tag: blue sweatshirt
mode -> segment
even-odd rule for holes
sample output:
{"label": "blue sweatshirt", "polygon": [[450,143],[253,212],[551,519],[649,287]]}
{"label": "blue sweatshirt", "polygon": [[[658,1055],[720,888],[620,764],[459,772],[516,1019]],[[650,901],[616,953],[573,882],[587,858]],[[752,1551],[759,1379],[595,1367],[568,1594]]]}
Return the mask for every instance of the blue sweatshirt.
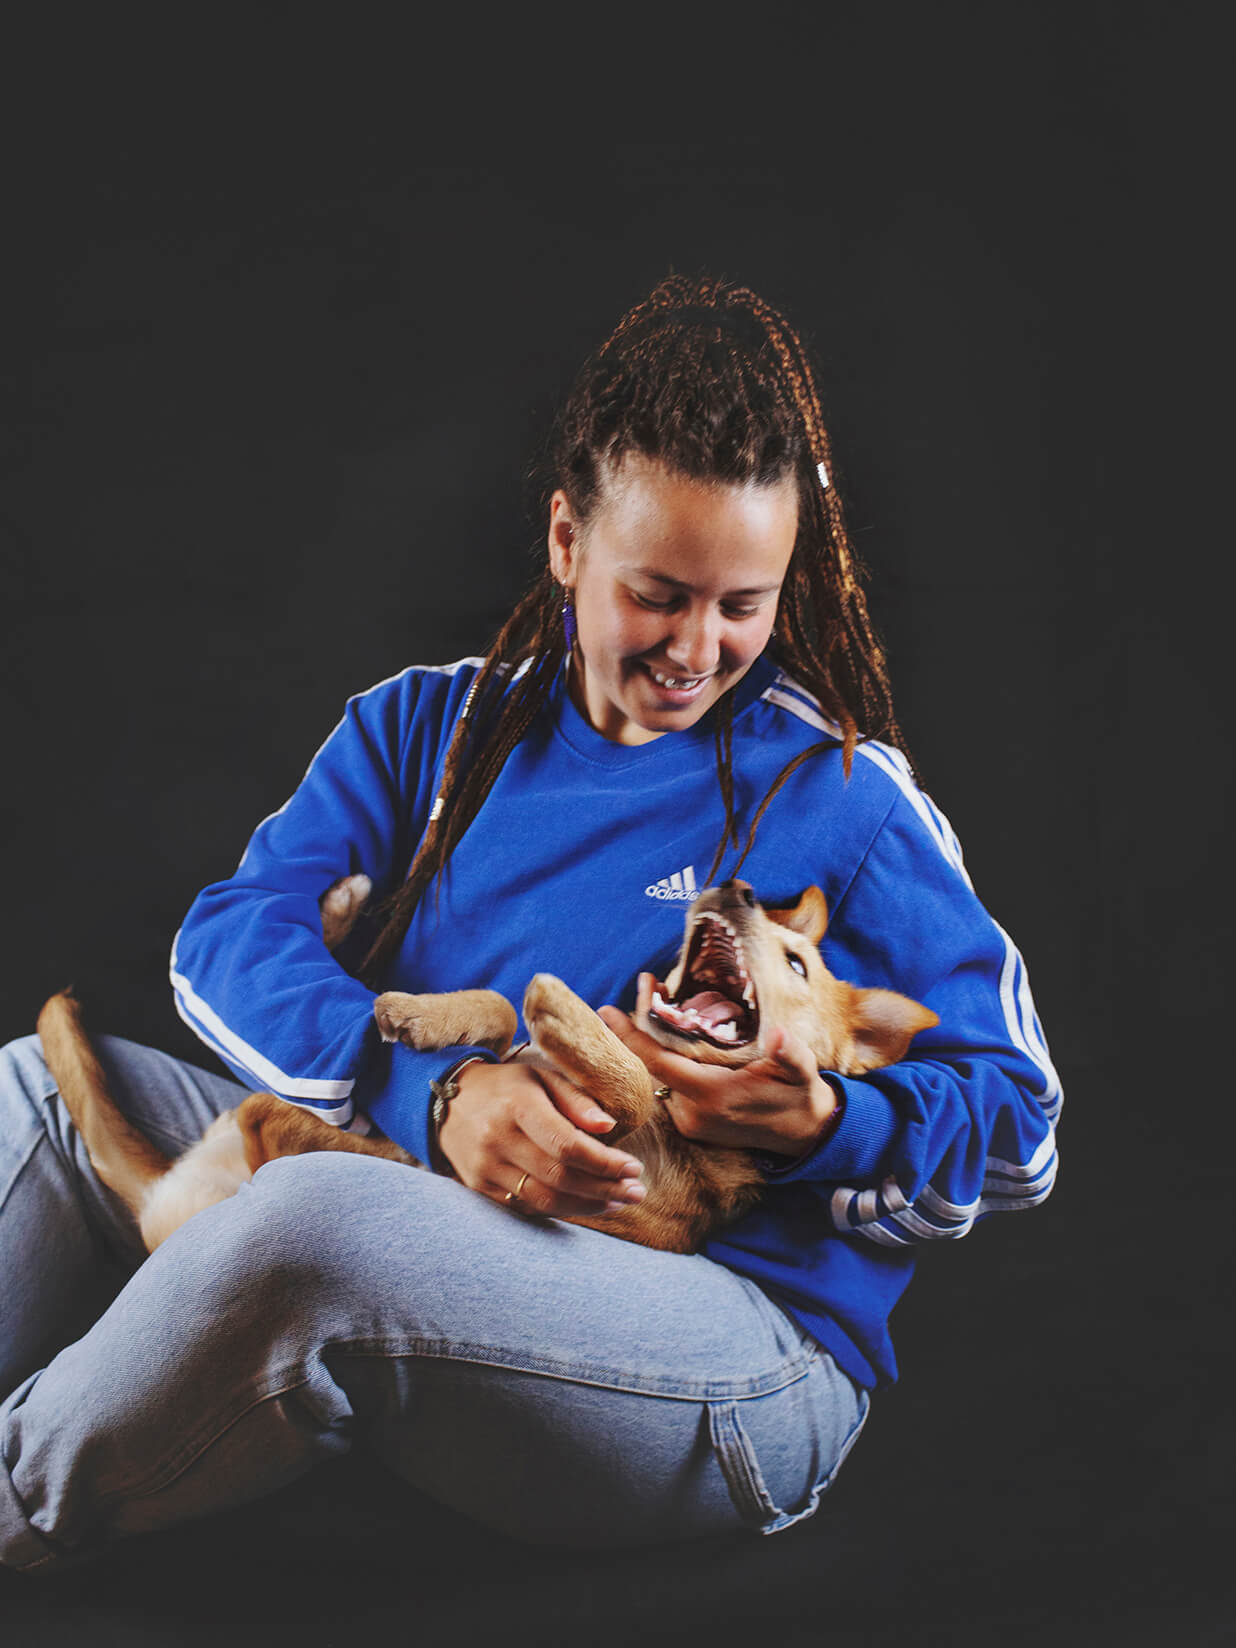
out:
{"label": "blue sweatshirt", "polygon": [[[733,739],[736,814],[744,826],[789,758],[822,739],[830,745],[789,778],[766,814],[741,873],[767,903],[788,903],[813,882],[824,890],[831,916],[821,953],[838,978],[902,991],[938,1013],[939,1025],[916,1036],[904,1061],[859,1079],[831,1076],[846,1095],[840,1126],[816,1151],[790,1165],[764,1158],[767,1187],[756,1209],[709,1242],[704,1252],[764,1287],[868,1389],[897,1377],[887,1318],[912,1274],[918,1243],[961,1237],[986,1213],[1030,1207],[1047,1198],[1056,1174],[1054,1131],[1061,1098],[1018,951],[974,895],[954,833],[895,751],[877,743],[860,744],[847,782],[838,733],[813,698],[763,656],[735,688]],[[179,1013],[246,1085],[273,1091],[345,1127],[375,1124],[422,1161],[429,1160],[429,1083],[461,1055],[382,1044],[372,1016],[373,992],[348,972],[358,948],[330,954],[322,942],[318,898],[342,874],[367,873],[379,897],[402,883],[437,796],[448,742],[479,661],[472,659],[442,669],[412,668],[352,699],[290,800],[257,828],[234,875],[199,894],[174,942],[171,971]],[[439,896],[425,896],[381,987],[421,993],[490,986],[518,1006],[535,971],[560,975],[590,1004],[632,1008],[641,969],[664,975],[679,947],[691,897],[706,877],[723,825],[711,719],[635,747],[608,742],[577,712],[560,677],[550,702],[512,755],[451,859]]]}

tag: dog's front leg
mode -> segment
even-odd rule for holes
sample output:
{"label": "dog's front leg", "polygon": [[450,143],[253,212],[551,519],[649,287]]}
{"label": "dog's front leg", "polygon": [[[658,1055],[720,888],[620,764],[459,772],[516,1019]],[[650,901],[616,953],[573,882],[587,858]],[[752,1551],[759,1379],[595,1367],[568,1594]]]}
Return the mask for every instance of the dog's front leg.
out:
{"label": "dog's front leg", "polygon": [[593,1099],[617,1123],[607,1142],[621,1137],[646,1123],[658,1110],[653,1079],[644,1064],[610,1031],[597,1014],[560,980],[549,974],[536,974],[529,985],[523,1001],[523,1017],[535,1048],[549,1063]]}
{"label": "dog's front leg", "polygon": [[503,1056],[512,1044],[518,1021],[514,1008],[503,996],[491,990],[467,990],[437,994],[414,995],[400,992],[385,992],[374,1002],[374,1013],[383,1041],[400,1041],[417,1050],[434,1050],[460,1045],[484,1046]]}

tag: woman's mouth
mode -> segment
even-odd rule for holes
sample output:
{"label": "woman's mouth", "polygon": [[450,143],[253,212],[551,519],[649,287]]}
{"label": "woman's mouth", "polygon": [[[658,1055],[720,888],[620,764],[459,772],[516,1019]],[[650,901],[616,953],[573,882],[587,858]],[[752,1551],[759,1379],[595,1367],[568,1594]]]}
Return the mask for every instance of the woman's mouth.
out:
{"label": "woman's mouth", "polygon": [[677,675],[653,665],[645,664],[644,668],[652,681],[662,694],[678,703],[688,703],[698,696],[712,679],[712,674],[697,676]]}

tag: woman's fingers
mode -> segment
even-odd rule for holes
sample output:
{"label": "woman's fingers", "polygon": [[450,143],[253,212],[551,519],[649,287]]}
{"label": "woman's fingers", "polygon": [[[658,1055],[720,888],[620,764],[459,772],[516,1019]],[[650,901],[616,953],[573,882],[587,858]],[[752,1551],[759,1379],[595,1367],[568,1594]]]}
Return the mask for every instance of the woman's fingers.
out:
{"label": "woman's fingers", "polygon": [[[794,1156],[810,1147],[839,1113],[836,1089],[820,1075],[811,1049],[783,1026],[770,1027],[757,1057],[736,1067],[698,1063],[661,1047],[625,1014],[609,1005],[599,1010],[603,1021],[644,1064],[655,1080],[670,1089],[663,1106],[678,1133],[696,1142],[769,1151]],[[651,975],[640,975],[636,1011],[650,1002]]]}
{"label": "woman's fingers", "polygon": [[810,1049],[787,1029],[778,1025],[770,1031],[765,1044],[763,1058],[756,1061],[752,1068],[777,1080],[801,1083],[810,1082],[817,1070],[816,1060]]}
{"label": "woman's fingers", "polygon": [[[505,1198],[507,1190],[515,1189],[521,1204],[539,1212],[561,1217],[583,1212],[593,1214],[612,1203],[625,1207],[638,1203],[645,1196],[645,1189],[637,1173],[633,1171],[615,1179],[584,1172],[568,1166],[559,1159],[535,1148],[526,1140],[520,1140],[494,1176],[491,1191]],[[518,1184],[522,1175],[527,1175],[521,1189]]]}
{"label": "woman's fingers", "polygon": [[550,1069],[540,1066],[537,1072],[557,1109],[576,1126],[601,1137],[615,1126],[614,1118],[610,1116],[588,1095]]}
{"label": "woman's fingers", "polygon": [[657,1081],[674,1088],[683,1080],[694,1086],[707,1081],[710,1068],[670,1051],[639,1029],[629,1016],[613,1006],[607,1005],[597,1010],[603,1022],[645,1066]]}
{"label": "woman's fingers", "polygon": [[496,1199],[530,1213],[559,1218],[594,1217],[604,1212],[629,1208],[644,1198],[644,1187],[636,1179],[625,1179],[619,1182],[577,1179],[546,1158],[534,1159],[533,1168],[518,1170],[518,1163],[511,1164],[491,1187],[483,1187]]}
{"label": "woman's fingers", "polygon": [[[542,1193],[541,1200],[547,1203],[540,1211],[568,1212],[567,1204],[583,1198],[595,1204],[617,1200],[627,1206],[643,1198],[642,1164],[627,1151],[610,1147],[580,1131],[573,1123],[568,1110],[597,1109],[592,1101],[551,1072],[539,1071],[538,1077],[548,1091],[527,1096],[515,1115],[521,1137],[511,1155],[519,1166],[530,1171]],[[526,1192],[520,1193],[520,1201],[528,1201]]]}
{"label": "woman's fingers", "polygon": [[559,1217],[594,1216],[612,1203],[628,1207],[642,1198],[641,1163],[627,1151],[610,1147],[581,1129],[571,1117],[601,1114],[592,1101],[556,1074],[524,1064],[475,1064],[462,1073],[459,1092],[442,1124],[438,1143],[459,1177],[468,1186],[503,1202],[512,1192],[525,1210]]}

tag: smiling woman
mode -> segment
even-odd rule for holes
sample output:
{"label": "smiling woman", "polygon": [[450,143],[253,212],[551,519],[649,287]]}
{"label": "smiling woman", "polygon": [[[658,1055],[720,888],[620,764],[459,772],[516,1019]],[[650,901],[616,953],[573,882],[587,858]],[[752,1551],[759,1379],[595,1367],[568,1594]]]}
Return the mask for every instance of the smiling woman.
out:
{"label": "smiling woman", "polygon": [[598,504],[589,515],[578,518],[565,491],[555,491],[550,506],[549,551],[551,568],[573,604],[578,637],[572,655],[571,695],[595,728],[612,741],[632,745],[694,724],[740,679],[768,642],[797,533],[798,493],[792,476],[764,484],[707,482],[681,475],[655,459],[630,451],[609,467]]}
{"label": "smiling woman", "polygon": [[[195,1214],[150,1255],[87,1157],[34,1037],[0,1053],[0,1136],[20,1164],[0,1218],[0,1273],[23,1278],[0,1333],[0,1560],[32,1570],[87,1556],[111,1539],[246,1501],[352,1445],[367,1447],[428,1495],[522,1538],[606,1547],[747,1529],[769,1534],[813,1513],[864,1423],[872,1393],[897,1377],[888,1321],[922,1242],[957,1239],[991,1211],[1034,1207],[1052,1189],[1059,1093],[1018,951],[976,898],[950,827],[914,780],[856,570],[811,367],[791,325],[748,288],[672,277],[628,313],[582,370],[559,419],[547,464],[545,564],[484,658],[410,668],[351,700],[291,798],[256,829],[234,874],[198,895],[173,943],[171,978],[182,1017],[237,1076],[230,1083],[131,1043],[104,1038],[99,1057],[118,1107],[169,1154],[258,1087],[346,1128],[379,1130],[433,1172],[335,1150],[266,1162],[235,1197]],[[760,1195],[694,1252],[660,1252],[568,1220],[626,1216],[646,1198],[644,1166],[593,1096],[549,1069],[475,1045],[421,1050],[378,1038],[374,993],[493,989],[514,1002],[539,972],[562,978],[644,1065],[681,1140],[754,1152]],[[375,888],[375,914],[333,955],[324,942],[319,901],[339,879],[364,874]],[[801,987],[827,975],[838,1035],[822,1039]],[[712,880],[686,952],[675,971],[686,905]],[[892,996],[916,1009],[910,1036],[888,1042]],[[756,896],[773,913],[757,965]]]}

